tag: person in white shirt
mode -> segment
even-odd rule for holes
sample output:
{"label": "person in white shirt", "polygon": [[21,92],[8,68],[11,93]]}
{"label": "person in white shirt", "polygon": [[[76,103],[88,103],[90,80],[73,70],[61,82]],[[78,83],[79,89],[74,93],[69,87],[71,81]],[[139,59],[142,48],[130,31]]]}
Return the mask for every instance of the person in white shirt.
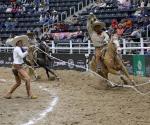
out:
{"label": "person in white shirt", "polygon": [[16,82],[17,83],[13,85],[10,90],[6,95],[5,98],[7,99],[11,99],[11,96],[12,94],[16,89],[17,88],[21,85],[21,80],[24,80],[26,85],[26,87],[28,98],[33,99],[38,98],[35,96],[33,96],[30,88],[30,77],[27,72],[23,66],[24,60],[23,62],[23,58],[27,56],[28,52],[29,51],[25,51],[22,49],[24,42],[23,44],[23,40],[20,40],[16,42],[15,45],[16,45],[13,52],[13,68],[12,70],[15,77]]}

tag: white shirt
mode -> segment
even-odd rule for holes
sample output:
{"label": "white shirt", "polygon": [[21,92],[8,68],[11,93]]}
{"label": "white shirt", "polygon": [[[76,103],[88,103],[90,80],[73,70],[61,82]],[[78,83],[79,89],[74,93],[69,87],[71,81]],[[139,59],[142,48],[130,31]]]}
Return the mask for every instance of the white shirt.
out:
{"label": "white shirt", "polygon": [[23,64],[24,63],[23,58],[28,54],[27,50],[26,52],[22,52],[21,48],[17,46],[14,48],[13,55],[13,60],[14,58],[13,64]]}

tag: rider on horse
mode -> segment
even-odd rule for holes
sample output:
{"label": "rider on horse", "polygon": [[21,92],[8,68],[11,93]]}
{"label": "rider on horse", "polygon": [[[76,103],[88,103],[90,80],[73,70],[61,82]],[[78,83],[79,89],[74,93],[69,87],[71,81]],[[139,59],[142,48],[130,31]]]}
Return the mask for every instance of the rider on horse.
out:
{"label": "rider on horse", "polygon": [[[109,40],[109,38],[108,34],[104,31],[103,30],[105,27],[105,23],[102,22],[97,20],[95,16],[96,15],[91,14],[90,15],[87,22],[87,29],[90,36],[91,40],[92,41],[95,48],[95,57],[96,63],[97,69],[96,67],[96,72],[100,72],[99,71],[101,67],[101,63],[103,63],[99,60],[101,60],[101,51]],[[92,20],[94,21],[91,21]]]}

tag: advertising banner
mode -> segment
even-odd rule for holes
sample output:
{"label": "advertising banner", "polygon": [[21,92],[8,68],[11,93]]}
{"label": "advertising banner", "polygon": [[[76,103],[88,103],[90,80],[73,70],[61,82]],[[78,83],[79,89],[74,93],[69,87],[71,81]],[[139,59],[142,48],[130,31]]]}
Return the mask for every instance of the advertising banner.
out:
{"label": "advertising banner", "polygon": [[10,67],[13,61],[12,54],[13,53],[0,53],[0,66]]}
{"label": "advertising banner", "polygon": [[133,67],[134,75],[146,76],[145,75],[145,59],[144,55],[133,55]]}
{"label": "advertising banner", "polygon": [[146,76],[150,76],[150,55],[145,55],[145,72]]}
{"label": "advertising banner", "polygon": [[[71,70],[86,71],[87,65],[91,59],[93,55],[93,54],[88,55],[84,54],[51,54],[56,58],[58,58],[58,60],[53,58],[51,62],[49,62],[49,66],[53,69],[59,69],[63,70],[64,69]],[[126,64],[126,68],[127,68],[129,73],[131,74],[143,76],[150,76],[150,56],[148,55],[123,55],[122,57],[124,62],[129,62]],[[6,67],[10,67],[13,61],[12,54],[13,53],[5,53],[1,52],[0,55],[0,66]]]}
{"label": "advertising banner", "polygon": [[[66,69],[71,70],[71,69],[75,70],[84,71],[86,70],[86,61],[85,54],[53,54],[51,55],[55,57],[56,58],[57,58],[61,60],[53,59],[52,67],[55,69]],[[64,61],[61,61],[62,60]]]}
{"label": "advertising banner", "polygon": [[129,73],[129,74],[133,74],[133,61],[132,57],[133,59],[132,55],[122,55],[123,62],[125,62],[125,65]]}

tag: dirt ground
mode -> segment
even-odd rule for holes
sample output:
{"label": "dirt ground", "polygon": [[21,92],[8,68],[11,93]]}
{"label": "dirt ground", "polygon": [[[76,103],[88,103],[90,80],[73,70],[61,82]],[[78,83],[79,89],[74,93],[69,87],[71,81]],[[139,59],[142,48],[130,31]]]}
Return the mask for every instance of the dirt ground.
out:
{"label": "dirt ground", "polygon": [[[14,79],[10,68],[0,68],[0,125],[32,125],[30,124],[24,124],[33,119],[36,121],[38,117],[42,117],[42,118],[35,123],[35,125],[150,125],[150,94],[144,96],[137,93],[133,90],[129,88],[111,88],[106,87],[106,82],[105,82],[96,76],[88,72],[71,71],[65,70],[55,71],[61,79],[60,81],[48,81],[45,75],[45,73],[42,69],[38,70],[40,75],[41,75],[41,79],[35,82],[32,82],[32,89],[34,94],[38,96],[38,99],[33,100],[27,99],[26,94],[25,87],[23,83],[15,92],[12,99],[4,99],[3,97],[10,88],[10,86],[14,83]],[[45,117],[39,114],[48,108],[49,104],[57,95],[58,99],[57,104],[54,106],[52,111],[48,113]],[[134,77],[138,84],[148,81],[148,78]],[[150,85],[140,86],[139,89],[146,93],[150,89]],[[120,83],[119,77],[110,76],[110,80]],[[40,86],[49,90],[49,92],[42,90]]]}

